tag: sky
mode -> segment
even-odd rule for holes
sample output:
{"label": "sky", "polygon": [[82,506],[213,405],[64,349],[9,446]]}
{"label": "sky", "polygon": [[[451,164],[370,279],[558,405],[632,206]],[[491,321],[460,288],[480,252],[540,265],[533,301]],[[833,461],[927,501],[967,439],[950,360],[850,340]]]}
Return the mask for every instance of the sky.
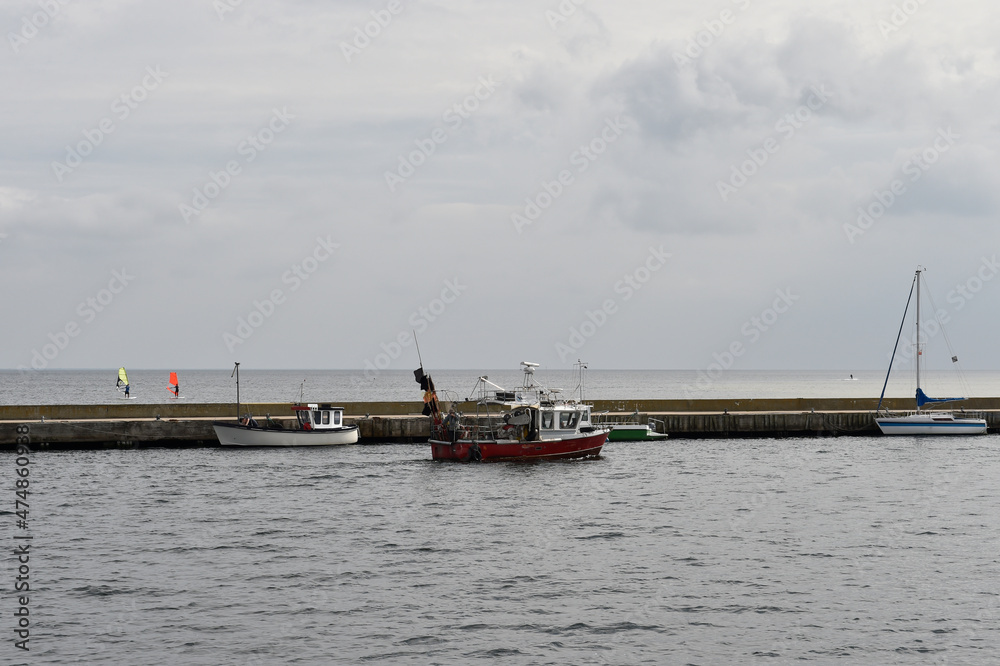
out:
{"label": "sky", "polygon": [[514,368],[523,360],[568,369],[579,359],[602,369],[884,369],[917,266],[923,266],[933,306],[966,369],[1000,369],[995,317],[1000,303],[997,154],[1000,95],[997,12],[986,2],[726,0],[383,1],[255,0],[11,0],[0,5],[2,94],[0,98],[0,274],[4,315],[0,335],[0,367],[15,368],[249,368],[411,369],[418,364],[415,334],[425,368]]}

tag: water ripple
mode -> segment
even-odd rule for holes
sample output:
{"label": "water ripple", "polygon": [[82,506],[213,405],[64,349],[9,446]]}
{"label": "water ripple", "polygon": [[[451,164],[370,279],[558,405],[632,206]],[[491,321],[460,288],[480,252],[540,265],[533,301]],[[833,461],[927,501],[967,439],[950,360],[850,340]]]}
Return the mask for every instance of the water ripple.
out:
{"label": "water ripple", "polygon": [[668,446],[608,446],[599,465],[431,465],[424,445],[364,446],[310,452],[135,449],[34,454],[32,473],[34,536],[32,559],[46,579],[32,600],[45,622],[32,663],[339,664],[374,663],[452,664],[825,663],[990,663],[1000,650],[1000,488],[1000,438],[989,436],[961,446],[931,439],[918,447],[876,439],[796,440],[673,442]]}

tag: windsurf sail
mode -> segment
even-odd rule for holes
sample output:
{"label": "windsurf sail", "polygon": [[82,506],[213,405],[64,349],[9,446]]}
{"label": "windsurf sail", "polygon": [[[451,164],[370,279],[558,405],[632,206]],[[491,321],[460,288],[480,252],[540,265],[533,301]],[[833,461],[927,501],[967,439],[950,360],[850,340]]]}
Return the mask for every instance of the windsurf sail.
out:
{"label": "windsurf sail", "polygon": [[124,367],[120,367],[118,373],[118,379],[115,387],[122,387],[129,384],[129,383],[126,371]]}
{"label": "windsurf sail", "polygon": [[169,383],[170,385],[168,389],[176,396],[179,394],[179,382],[178,377],[176,372],[170,372],[169,377]]}

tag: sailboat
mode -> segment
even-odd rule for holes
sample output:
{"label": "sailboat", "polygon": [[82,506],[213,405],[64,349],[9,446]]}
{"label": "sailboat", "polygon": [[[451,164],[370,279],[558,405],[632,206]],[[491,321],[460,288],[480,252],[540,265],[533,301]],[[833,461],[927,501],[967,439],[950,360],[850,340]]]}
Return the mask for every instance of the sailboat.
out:
{"label": "sailboat", "polygon": [[178,377],[176,372],[170,372],[169,377],[169,384],[168,391],[174,394],[174,398],[182,398],[182,396],[179,396],[179,382]]}
{"label": "sailboat", "polygon": [[124,367],[120,367],[118,371],[118,378],[116,383],[116,387],[119,392],[123,393],[123,399],[134,399],[136,396],[130,396],[130,386],[126,371]]}
{"label": "sailboat", "polygon": [[[979,415],[966,414],[963,410],[957,414],[951,411],[936,411],[921,408],[929,404],[959,401],[966,398],[929,398],[921,388],[921,366],[923,354],[920,325],[920,293],[923,268],[918,267],[915,274],[894,349],[878,406],[876,410],[876,415],[880,413],[888,381],[911,299],[916,291],[916,335],[914,339],[916,348],[916,411],[903,415],[891,415],[887,412],[882,416],[876,416],[876,423],[884,435],[968,435],[985,434],[987,430],[986,420]],[[952,355],[952,363],[957,362],[957,356]]]}

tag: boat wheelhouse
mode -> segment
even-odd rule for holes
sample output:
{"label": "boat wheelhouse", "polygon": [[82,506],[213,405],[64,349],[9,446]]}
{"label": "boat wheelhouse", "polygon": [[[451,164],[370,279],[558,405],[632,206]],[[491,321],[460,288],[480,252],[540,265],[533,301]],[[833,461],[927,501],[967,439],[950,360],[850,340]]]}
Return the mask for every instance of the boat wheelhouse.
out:
{"label": "boat wheelhouse", "polygon": [[325,404],[311,403],[304,406],[300,405],[291,406],[296,415],[299,426],[302,430],[317,429],[315,430],[335,429],[343,426],[343,408]]}

